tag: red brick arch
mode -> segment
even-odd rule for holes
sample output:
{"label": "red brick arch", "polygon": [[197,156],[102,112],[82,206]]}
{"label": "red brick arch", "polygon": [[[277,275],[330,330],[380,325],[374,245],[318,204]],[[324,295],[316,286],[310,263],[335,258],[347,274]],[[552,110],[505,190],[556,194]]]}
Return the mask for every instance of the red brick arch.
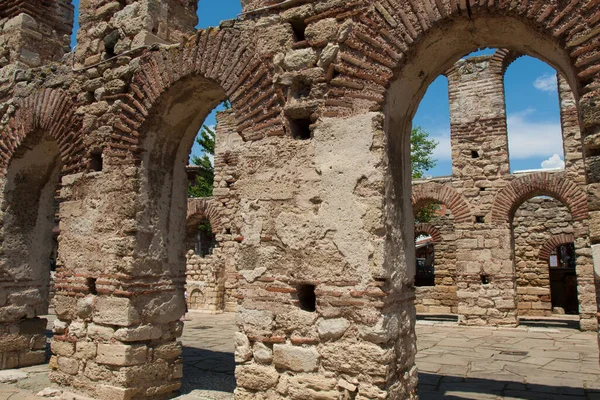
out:
{"label": "red brick arch", "polygon": [[63,90],[46,88],[38,91],[17,104],[17,109],[14,115],[0,134],[0,174],[4,175],[11,160],[18,148],[29,135],[39,132],[49,135],[57,141],[63,165],[63,173],[73,173],[83,169],[85,165],[82,155],[84,151],[80,126],[74,114],[75,110],[74,105],[70,97]]}
{"label": "red brick arch", "polygon": [[423,233],[429,235],[432,239],[434,243],[439,243],[443,240],[441,234],[437,228],[431,224],[425,223],[420,223],[415,225],[415,235],[416,237],[419,233]]}
{"label": "red brick arch", "polygon": [[575,239],[574,234],[561,234],[550,237],[544,244],[540,250],[539,257],[541,260],[548,261],[551,253],[557,247],[565,244],[574,243]]}
{"label": "red brick arch", "polygon": [[210,222],[212,231],[214,234],[218,234],[224,231],[220,213],[217,205],[213,198],[192,198],[188,199],[186,220],[188,224],[205,218]]}
{"label": "red brick arch", "polygon": [[139,147],[143,139],[144,132],[140,132],[140,128],[147,118],[154,114],[154,109],[164,93],[176,83],[193,76],[200,76],[212,81],[223,89],[237,116],[236,122],[238,131],[245,140],[258,140],[266,136],[284,135],[284,129],[281,113],[285,99],[282,91],[274,86],[269,61],[255,53],[253,37],[246,37],[237,29],[219,29],[199,30],[194,39],[176,48],[163,49],[145,54],[141,59],[141,65],[133,77],[129,92],[122,97],[120,120],[114,126],[116,131],[111,140],[109,155],[123,158],[140,151]]}
{"label": "red brick arch", "polygon": [[[409,1],[401,0],[390,0],[373,2],[350,2],[338,8],[342,15],[354,15],[354,26],[341,46],[336,62],[331,65],[328,77],[333,85],[328,94],[328,115],[348,115],[366,110],[381,110],[386,100],[387,88],[401,74],[400,69],[414,58],[414,53],[433,30],[444,33],[444,28],[458,21],[476,21],[484,18],[490,20],[497,18],[510,19],[532,27],[531,34],[553,43],[571,57],[571,63],[560,62],[570,71],[562,71],[572,84],[578,85],[576,96],[584,92],[578,90],[599,74],[595,54],[600,35],[597,16],[600,11],[600,3],[596,1],[564,1],[550,0],[544,1],[462,0]],[[496,43],[484,43],[483,39],[472,41],[477,43],[471,50],[487,45],[498,47],[507,46],[502,36],[498,35]],[[520,43],[522,50],[535,48],[535,43],[525,43],[513,37],[510,42]],[[310,22],[330,16],[327,12],[309,18]],[[555,57],[555,52],[544,53],[549,59]],[[360,98],[361,102],[352,102],[350,98]],[[456,60],[447,60],[449,66]],[[423,79],[435,79],[423,75]]]}
{"label": "red brick arch", "polygon": [[492,220],[496,222],[511,222],[515,212],[520,205],[527,200],[533,197],[541,195],[547,195],[555,198],[565,204],[569,209],[574,220],[579,221],[588,218],[588,209],[586,193],[562,174],[543,172],[538,172],[527,175],[514,180],[497,195],[492,206]]}
{"label": "red brick arch", "polygon": [[446,205],[452,211],[455,223],[469,222],[473,220],[470,207],[466,200],[453,188],[447,185],[430,182],[423,184],[413,185],[413,190],[411,200],[415,211],[432,201]]}

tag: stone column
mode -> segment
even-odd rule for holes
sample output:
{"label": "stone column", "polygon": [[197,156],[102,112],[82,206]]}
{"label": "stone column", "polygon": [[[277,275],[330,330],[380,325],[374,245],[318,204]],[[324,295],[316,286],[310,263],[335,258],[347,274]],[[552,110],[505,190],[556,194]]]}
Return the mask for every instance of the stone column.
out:
{"label": "stone column", "polygon": [[475,221],[456,225],[456,254],[457,288],[459,322],[470,325],[516,325],[516,294],[510,224],[499,224],[492,222],[489,213],[491,204],[498,190],[505,184],[502,178],[510,174],[503,76],[503,70],[492,55],[459,60],[448,73],[451,128],[451,137],[453,172],[452,184],[473,204]]}
{"label": "stone column", "polygon": [[[575,98],[569,85],[564,76],[557,74],[558,83],[562,132],[565,160],[565,168],[567,177],[578,185],[586,185],[584,153],[579,115]],[[580,304],[580,312],[581,320],[580,325],[583,330],[597,329],[597,322],[595,315],[597,311],[596,282],[592,267],[593,262],[590,252],[590,241],[589,220],[584,220],[574,223],[576,239],[575,243],[577,258],[577,274],[578,296]]]}
{"label": "stone column", "polygon": [[[414,312],[414,292],[407,283],[414,277],[414,268],[407,268],[403,230],[413,225],[390,224],[390,235],[386,237],[382,213],[392,213],[399,218],[407,218],[406,214],[396,212],[401,206],[390,200],[388,206],[396,211],[383,211],[385,147],[382,114],[367,113],[349,118],[322,118],[311,127],[311,139],[265,138],[259,146],[246,143],[240,157],[240,176],[235,185],[240,194],[240,215],[243,239],[236,260],[241,278],[239,291],[242,299],[237,321],[241,332],[236,337],[237,382],[236,399],[256,399],[258,394],[274,399],[305,398],[414,398],[416,387]],[[408,251],[414,251],[414,244],[409,241]],[[411,206],[407,187],[405,198]],[[385,243],[391,236],[395,242]]]}
{"label": "stone column", "polygon": [[70,37],[73,26],[73,15],[74,9],[70,0],[59,0],[50,2],[39,0],[7,0],[0,3],[0,79],[7,78],[17,69],[25,69],[33,67],[38,67],[52,61],[60,60],[62,56],[70,51]]}

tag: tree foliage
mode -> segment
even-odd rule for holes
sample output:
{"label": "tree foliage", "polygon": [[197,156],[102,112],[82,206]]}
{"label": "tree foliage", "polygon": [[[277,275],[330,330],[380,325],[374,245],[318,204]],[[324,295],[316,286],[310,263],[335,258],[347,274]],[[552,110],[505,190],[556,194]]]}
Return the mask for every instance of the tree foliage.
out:
{"label": "tree foliage", "polygon": [[[202,156],[192,156],[191,163],[199,167],[199,171],[197,175],[195,184],[188,186],[188,197],[209,197],[213,195],[214,177],[214,167],[210,157],[214,157],[215,147],[215,137],[216,133],[214,127],[203,125],[195,141],[200,147],[202,151]],[[229,109],[232,107],[227,99],[220,105],[224,109]]]}
{"label": "tree foliage", "polygon": [[215,138],[215,129],[204,124],[196,140],[203,152],[203,156],[193,156],[191,160],[193,164],[199,167],[199,171],[197,175],[195,184],[189,186],[188,191],[189,197],[209,197],[213,195],[214,177],[214,167],[209,156],[214,156]]}
{"label": "tree foliage", "polygon": [[[425,177],[425,172],[433,168],[437,164],[437,160],[433,158],[433,151],[439,143],[434,140],[429,138],[429,133],[419,126],[412,128],[410,140],[411,150],[411,157],[412,179],[420,179]],[[436,211],[440,208],[438,204],[434,203],[430,203],[416,210],[415,218],[415,222],[420,223],[430,222],[435,216]]]}

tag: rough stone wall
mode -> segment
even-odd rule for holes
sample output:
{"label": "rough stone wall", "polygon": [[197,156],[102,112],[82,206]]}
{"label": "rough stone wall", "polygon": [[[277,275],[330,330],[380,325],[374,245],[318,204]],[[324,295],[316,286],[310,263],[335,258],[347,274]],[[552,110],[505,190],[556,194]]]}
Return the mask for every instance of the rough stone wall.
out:
{"label": "rough stone wall", "polygon": [[14,79],[10,74],[15,74],[17,69],[26,69],[40,66],[59,59],[66,53],[70,52],[70,37],[73,24],[73,6],[69,0],[48,1],[42,0],[5,0],[0,5],[0,79]]}
{"label": "rough stone wall", "polygon": [[186,37],[193,34],[198,19],[196,13],[198,2],[186,0],[138,0],[125,2],[102,0],[81,0],[80,5],[80,28],[77,34],[77,46],[74,57],[78,67],[87,67],[95,65],[105,59],[133,51],[139,55],[141,50],[146,47],[157,44],[171,44],[178,43]]}
{"label": "rough stone wall", "polygon": [[[561,70],[577,94],[583,131],[590,199],[592,243],[600,242],[598,188],[598,119],[597,17],[600,7],[596,1],[570,2],[474,2],[334,1],[286,2],[187,38],[178,45],[144,48],[94,64],[107,56],[102,28],[123,26],[112,18],[126,7],[117,1],[83,7],[81,49],[75,61],[90,68],[72,71],[64,66],[26,70],[1,91],[3,148],[0,164],[5,169],[21,142],[41,128],[55,136],[67,167],[63,168],[59,256],[62,267],[57,273],[56,311],[59,318],[53,343],[52,380],[103,399],[156,398],[178,389],[182,372],[179,343],[185,276],[183,237],[187,202],[185,165],[194,136],[208,112],[227,97],[236,111],[236,129],[242,139],[235,183],[230,188],[241,210],[231,218],[240,305],[238,316],[236,394],[239,399],[325,397],[405,399],[416,397],[413,224],[410,193],[409,148],[410,117],[429,82],[452,66],[457,58],[483,46],[503,46],[541,56]],[[515,319],[514,280],[502,280],[512,272],[508,219],[493,220],[491,207],[484,210],[481,203],[467,213],[452,208],[457,236],[457,272],[466,275],[458,288],[459,310],[467,323],[512,323]],[[578,247],[591,266],[585,226],[577,226],[586,210],[572,208]],[[32,125],[22,124],[17,117],[23,101],[37,95],[45,87],[39,106],[31,109]],[[49,116],[65,116],[56,93],[63,93],[71,102],[76,125]],[[90,165],[102,150],[103,169],[95,172]],[[582,295],[586,316],[593,316],[597,309]],[[479,274],[489,268],[491,283],[482,283]],[[586,277],[586,290],[594,287],[588,271],[579,269]],[[483,212],[485,224],[466,220]],[[495,303],[488,308],[476,304],[483,298]],[[310,301],[314,284],[316,308]]]}
{"label": "rough stone wall", "polygon": [[516,277],[517,289],[517,302],[519,316],[552,316],[552,308],[548,259],[540,258],[540,251],[552,236],[567,235],[572,236],[574,232],[571,214],[567,208],[556,200],[544,198],[533,198],[522,204],[517,211],[513,220]]}
{"label": "rough stone wall", "polygon": [[[454,230],[454,220],[452,214],[448,208],[443,215],[437,216],[428,224],[436,229],[440,236],[439,240],[434,241],[434,258],[435,286],[431,286],[415,287],[416,296],[415,301],[415,305],[417,313],[439,314],[456,314],[458,303],[456,295],[456,238]],[[415,233],[417,235],[420,233],[417,229]]]}
{"label": "rough stone wall", "polygon": [[[447,205],[465,224],[466,233],[456,228],[456,277],[458,292],[458,312],[460,321],[469,324],[515,324],[518,313],[515,281],[523,283],[523,276],[513,272],[512,236],[510,223],[518,207],[529,198],[541,194],[553,196],[569,206],[577,227],[578,276],[579,289],[583,296],[580,300],[581,326],[585,329],[595,329],[594,310],[596,303],[592,293],[594,276],[591,270],[585,220],[587,213],[581,178],[583,163],[580,147],[580,133],[573,95],[564,79],[560,79],[561,118],[567,168],[565,172],[510,175],[503,78],[506,68],[520,54],[505,50],[498,50],[494,55],[461,60],[448,70],[453,168],[453,177],[413,183],[413,203],[417,208],[425,200],[436,200]],[[547,304],[536,302],[536,306],[548,308]],[[420,288],[418,294],[432,290]],[[521,301],[523,307],[531,302]],[[533,287],[529,292],[539,290]]]}

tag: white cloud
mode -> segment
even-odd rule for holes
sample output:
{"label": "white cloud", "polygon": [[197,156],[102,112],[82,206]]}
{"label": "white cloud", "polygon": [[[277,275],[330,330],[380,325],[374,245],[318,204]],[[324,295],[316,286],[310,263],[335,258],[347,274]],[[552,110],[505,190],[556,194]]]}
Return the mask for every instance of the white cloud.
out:
{"label": "white cloud", "polygon": [[544,92],[551,93],[557,91],[557,80],[556,75],[550,74],[545,74],[540,76],[533,82],[533,86],[537,89]]}
{"label": "white cloud", "polygon": [[546,160],[541,163],[541,167],[544,169],[557,169],[559,168],[564,169],[565,165],[565,163],[562,159],[558,154],[553,154],[550,158]]}
{"label": "white cloud", "polygon": [[430,138],[438,142],[438,144],[433,151],[433,158],[440,161],[445,160],[451,160],[452,151],[451,153],[450,130],[440,130],[432,133]]}
{"label": "white cloud", "polygon": [[532,109],[528,109],[518,113],[510,114],[507,119],[509,138],[509,148],[511,159],[525,159],[533,157],[548,157],[549,154],[563,154],[562,132],[561,127],[559,122],[542,122],[532,121],[530,117],[536,112]]}

